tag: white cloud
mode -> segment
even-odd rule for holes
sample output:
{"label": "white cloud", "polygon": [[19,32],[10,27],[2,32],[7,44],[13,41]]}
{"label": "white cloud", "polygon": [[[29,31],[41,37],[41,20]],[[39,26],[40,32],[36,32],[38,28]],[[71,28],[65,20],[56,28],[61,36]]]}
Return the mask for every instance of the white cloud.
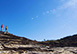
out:
{"label": "white cloud", "polygon": [[71,8],[76,8],[77,4],[77,0],[70,0],[67,2],[58,9],[60,9]]}
{"label": "white cloud", "polygon": [[34,19],[32,16],[32,21]]}
{"label": "white cloud", "polygon": [[59,1],[64,2],[66,0],[61,0]]}
{"label": "white cloud", "polygon": [[56,9],[51,10],[54,12],[56,12]]}
{"label": "white cloud", "polygon": [[35,17],[38,18],[38,16]]}
{"label": "white cloud", "polygon": [[[63,2],[65,4],[63,4],[57,8],[55,9],[49,10],[42,13],[44,15],[51,13],[54,14],[56,13],[57,16],[61,16],[60,12],[62,12],[60,11],[68,8],[70,9],[71,8],[77,8],[76,5],[77,7],[77,0],[66,0],[68,1],[64,0],[59,0]],[[38,16],[34,17],[36,18],[40,17]],[[32,20],[34,19],[33,17]],[[57,13],[58,13],[58,14],[57,15]]]}
{"label": "white cloud", "polygon": [[52,10],[49,11],[52,12]]}
{"label": "white cloud", "polygon": [[52,12],[52,14],[55,14],[56,13],[56,9],[53,9]]}
{"label": "white cloud", "polygon": [[53,15],[56,11],[56,9],[51,9],[53,10],[49,10],[45,12],[43,12],[43,15],[50,14],[48,13],[53,13]]}
{"label": "white cloud", "polygon": [[49,12],[50,11],[46,11],[47,15]]}
{"label": "white cloud", "polygon": [[45,15],[44,11],[43,14],[44,15]]}

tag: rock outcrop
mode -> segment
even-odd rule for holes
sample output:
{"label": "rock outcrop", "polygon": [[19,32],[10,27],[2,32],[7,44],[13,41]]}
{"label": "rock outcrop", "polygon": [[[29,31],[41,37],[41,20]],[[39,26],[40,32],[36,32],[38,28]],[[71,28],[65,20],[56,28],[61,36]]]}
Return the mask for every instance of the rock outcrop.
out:
{"label": "rock outcrop", "polygon": [[[5,34],[3,34],[5,33],[0,31],[0,54],[77,54],[77,47],[51,47],[49,43],[48,45],[48,42],[39,42],[35,41],[22,37],[17,36],[9,33]],[[65,39],[60,39],[63,40]],[[66,38],[65,40],[67,40]],[[60,41],[59,39],[58,41]],[[70,39],[70,38],[69,37],[69,39]],[[58,42],[57,41],[57,43],[58,43]]]}

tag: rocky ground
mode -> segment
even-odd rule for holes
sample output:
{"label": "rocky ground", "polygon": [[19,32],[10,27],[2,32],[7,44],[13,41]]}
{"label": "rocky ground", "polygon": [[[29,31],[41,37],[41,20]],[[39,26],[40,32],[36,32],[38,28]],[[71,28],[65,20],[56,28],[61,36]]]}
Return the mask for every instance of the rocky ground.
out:
{"label": "rocky ground", "polygon": [[25,50],[27,51],[21,50],[16,51],[12,50],[2,50],[1,49],[0,54],[77,54],[77,47],[58,47],[54,48],[47,49],[39,48],[42,50],[37,51],[39,50],[33,51]]}
{"label": "rocky ground", "polygon": [[[4,34],[5,33],[0,31],[0,54],[77,54],[77,47],[74,46],[77,46],[76,44],[77,44],[77,35],[75,35],[72,37],[71,38],[69,37],[69,38],[64,38],[64,39],[61,39],[61,41],[59,40],[59,42],[51,42],[50,40],[49,42],[47,41],[47,42],[37,42],[37,41],[34,41],[23,37],[20,37],[9,33],[8,34]],[[64,46],[65,42],[68,40],[70,41],[69,43],[67,43],[66,45],[69,46],[69,45],[72,45],[70,44],[71,43],[71,40],[75,40],[75,41],[72,41],[72,43],[75,43],[73,44],[74,47],[61,47],[61,46]],[[53,48],[50,48],[54,46],[54,43],[56,47]],[[62,45],[59,47],[59,45]],[[56,45],[58,45],[58,47]],[[50,43],[50,45],[49,44]],[[47,43],[48,43],[48,44]],[[59,43],[60,43],[60,44]],[[58,45],[59,44],[59,45]]]}

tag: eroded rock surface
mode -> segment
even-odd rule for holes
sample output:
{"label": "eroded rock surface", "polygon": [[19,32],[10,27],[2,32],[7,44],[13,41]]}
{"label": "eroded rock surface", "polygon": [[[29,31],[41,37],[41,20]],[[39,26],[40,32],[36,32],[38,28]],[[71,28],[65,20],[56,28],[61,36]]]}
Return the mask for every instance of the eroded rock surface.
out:
{"label": "eroded rock surface", "polygon": [[[59,47],[55,48],[50,48],[51,52],[50,50],[49,52],[47,48],[46,50],[48,51],[43,50],[42,51],[41,47],[39,51],[35,50],[15,50],[17,51],[13,50],[0,50],[0,54],[77,54],[77,47]],[[38,49],[38,48],[37,47],[37,49]]]}
{"label": "eroded rock surface", "polygon": [[10,33],[6,34],[6,35],[1,32],[0,33],[0,54],[77,54],[77,47],[56,47],[52,48],[48,45],[44,45],[48,43],[43,44],[45,43],[41,44],[41,41],[40,43],[36,41],[31,40],[23,37],[16,36],[12,34],[8,34]]}

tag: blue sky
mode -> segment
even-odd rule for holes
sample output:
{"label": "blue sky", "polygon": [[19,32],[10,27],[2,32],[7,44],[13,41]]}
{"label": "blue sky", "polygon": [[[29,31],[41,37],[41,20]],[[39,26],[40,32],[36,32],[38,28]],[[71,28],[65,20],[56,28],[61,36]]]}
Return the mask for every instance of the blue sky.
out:
{"label": "blue sky", "polygon": [[64,37],[75,34],[77,34],[77,6],[76,8],[77,4],[77,0],[0,0],[0,24],[3,24],[4,25],[4,29],[5,31],[5,27],[7,24],[9,33],[11,33],[18,36],[29,38],[29,39],[41,41],[45,39],[48,40],[54,40]]}

